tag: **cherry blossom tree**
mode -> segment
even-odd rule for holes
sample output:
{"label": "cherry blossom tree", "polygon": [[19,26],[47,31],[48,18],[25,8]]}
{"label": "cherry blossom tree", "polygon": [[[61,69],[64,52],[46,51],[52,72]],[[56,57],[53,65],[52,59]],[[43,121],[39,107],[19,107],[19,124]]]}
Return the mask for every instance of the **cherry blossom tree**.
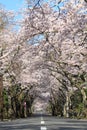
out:
{"label": "cherry blossom tree", "polygon": [[[87,63],[85,61],[86,56],[84,56],[84,54],[86,55],[86,38],[87,36],[86,31],[86,27],[87,19],[85,13],[86,9],[84,1],[68,1],[63,4],[65,5],[60,8],[60,16],[59,13],[57,10],[55,11],[48,5],[39,3],[42,1],[37,1],[36,0],[37,4],[33,2],[34,8],[28,8],[28,14],[30,17],[25,21],[29,24],[27,25],[26,23],[25,32],[25,36],[27,32],[28,36],[30,36],[30,33],[28,33],[28,27],[34,29],[32,35],[31,33],[31,37],[36,35],[41,34],[44,36],[44,44],[50,44],[51,47],[53,47],[54,51],[53,50],[48,52],[46,52],[51,61],[51,62],[50,66],[48,61],[48,67],[51,71],[53,76],[66,88],[66,92],[70,91],[74,91],[72,90],[81,86],[81,84],[77,85],[78,84],[76,80],[75,80],[78,76],[78,80],[82,81],[84,84],[84,76],[82,79],[82,75],[86,76],[83,74],[86,73],[85,67]],[[58,78],[57,76],[58,73]],[[65,99],[68,100],[70,99]],[[28,22],[29,19],[29,23]]]}
{"label": "cherry blossom tree", "polygon": [[[71,97],[74,92],[79,88],[81,92],[83,97],[83,105],[86,101],[86,94],[84,89],[87,83],[87,57],[86,59],[87,53],[87,44],[86,46],[87,38],[87,29],[86,2],[83,0],[53,0],[46,1],[38,0],[26,0],[27,6],[25,10],[24,8],[22,13],[23,17],[20,22],[20,28],[17,33],[12,29],[14,21],[12,21],[14,14],[11,12],[5,12],[5,10],[1,10],[0,15],[1,13],[0,22],[0,55],[1,67],[4,72],[4,79],[6,79],[3,85],[6,86],[10,86],[15,83],[16,85],[20,83],[23,87],[27,87],[31,93],[28,93],[29,99],[32,103],[30,104],[36,103],[32,99],[32,94],[31,90],[36,93],[35,97],[36,96],[43,100],[48,100],[50,93],[51,93],[50,99],[51,107],[55,107],[56,114],[58,114],[58,110],[62,107],[60,114],[69,117],[69,106],[71,102]],[[59,102],[58,97],[62,103],[62,106],[58,107]],[[30,90],[30,86],[35,86]],[[13,76],[15,81],[12,83]],[[21,102],[20,96],[18,97]],[[38,94],[39,91],[42,94]],[[10,82],[8,77],[10,77]],[[35,88],[35,91],[32,90]],[[44,89],[46,90],[44,93]],[[44,96],[45,94],[46,92],[46,96]],[[15,107],[16,110],[16,104]],[[56,90],[57,87],[57,92]]]}

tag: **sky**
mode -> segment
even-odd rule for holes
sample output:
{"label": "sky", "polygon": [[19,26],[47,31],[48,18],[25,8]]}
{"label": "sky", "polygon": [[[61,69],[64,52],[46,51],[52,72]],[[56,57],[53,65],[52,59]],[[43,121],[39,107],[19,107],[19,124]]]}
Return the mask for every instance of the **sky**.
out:
{"label": "sky", "polygon": [[12,10],[17,11],[23,6],[24,0],[0,0],[0,4],[2,4],[6,10]]}
{"label": "sky", "polygon": [[[0,5],[1,3],[2,7],[4,7],[5,10],[11,10],[15,12],[20,11],[20,10],[23,6],[25,0],[0,0]],[[15,17],[15,19],[20,19],[21,17],[20,13],[19,15],[18,13]],[[19,28],[19,26],[17,24],[16,27],[14,29],[18,30]]]}

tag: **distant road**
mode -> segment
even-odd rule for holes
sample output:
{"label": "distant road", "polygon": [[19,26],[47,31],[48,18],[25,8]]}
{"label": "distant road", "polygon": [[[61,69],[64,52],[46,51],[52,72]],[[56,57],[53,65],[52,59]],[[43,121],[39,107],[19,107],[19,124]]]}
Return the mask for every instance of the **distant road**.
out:
{"label": "distant road", "polygon": [[36,115],[32,117],[24,119],[19,119],[11,121],[0,122],[0,130],[87,130],[87,122],[86,120],[82,120],[66,119],[59,119],[59,118],[46,115],[38,115],[40,114]]}

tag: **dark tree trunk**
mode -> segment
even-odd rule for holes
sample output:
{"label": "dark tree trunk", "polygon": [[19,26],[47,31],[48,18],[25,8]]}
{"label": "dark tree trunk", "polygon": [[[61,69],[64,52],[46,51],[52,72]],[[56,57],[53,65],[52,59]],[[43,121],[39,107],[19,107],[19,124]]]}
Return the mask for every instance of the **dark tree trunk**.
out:
{"label": "dark tree trunk", "polygon": [[3,119],[3,75],[0,75],[0,117],[2,121]]}

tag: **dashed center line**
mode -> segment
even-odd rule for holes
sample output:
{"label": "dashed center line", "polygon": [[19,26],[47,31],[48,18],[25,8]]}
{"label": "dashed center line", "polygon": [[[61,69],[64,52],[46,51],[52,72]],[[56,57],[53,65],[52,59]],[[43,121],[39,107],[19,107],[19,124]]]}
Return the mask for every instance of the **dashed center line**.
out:
{"label": "dashed center line", "polygon": [[45,121],[41,121],[41,124],[45,124]]}
{"label": "dashed center line", "polygon": [[41,121],[43,121],[43,117],[41,117]]}
{"label": "dashed center line", "polygon": [[[41,125],[45,125],[45,122],[41,114]],[[45,126],[41,126],[41,130],[47,130],[47,127]]]}
{"label": "dashed center line", "polygon": [[41,130],[46,130],[48,129],[44,126],[41,126]]}

